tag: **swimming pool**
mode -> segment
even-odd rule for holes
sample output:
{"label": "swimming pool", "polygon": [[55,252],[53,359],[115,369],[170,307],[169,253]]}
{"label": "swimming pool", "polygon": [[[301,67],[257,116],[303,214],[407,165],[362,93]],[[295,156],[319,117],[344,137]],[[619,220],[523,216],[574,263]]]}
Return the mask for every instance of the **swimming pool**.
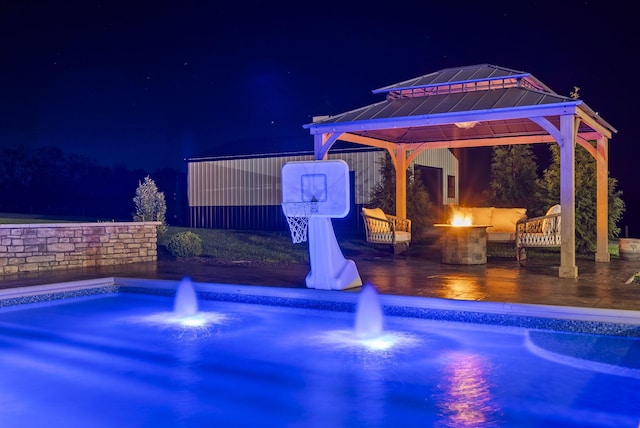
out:
{"label": "swimming pool", "polygon": [[107,278],[96,280],[1,291],[0,296],[0,427],[130,427],[259,426],[342,427],[439,426],[443,427],[488,426],[637,427],[640,417],[640,319],[634,311],[610,311],[390,296],[380,296],[385,316],[382,337],[361,340],[352,333],[359,293],[214,284],[196,284],[202,324],[187,326],[172,319],[176,282]]}

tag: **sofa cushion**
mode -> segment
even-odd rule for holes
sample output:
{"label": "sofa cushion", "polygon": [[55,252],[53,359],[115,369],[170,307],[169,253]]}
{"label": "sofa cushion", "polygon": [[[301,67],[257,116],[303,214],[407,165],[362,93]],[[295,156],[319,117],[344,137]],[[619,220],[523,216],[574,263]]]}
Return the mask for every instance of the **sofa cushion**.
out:
{"label": "sofa cushion", "polygon": [[557,214],[561,213],[561,205],[557,204],[549,208],[545,215],[549,216],[547,215]]}
{"label": "sofa cushion", "polygon": [[488,242],[508,242],[515,241],[515,228],[513,233],[505,232],[491,232],[491,228],[488,228],[487,239]]}
{"label": "sofa cushion", "polygon": [[397,231],[395,233],[395,239],[396,243],[402,243],[411,242],[411,232]]}
{"label": "sofa cushion", "polygon": [[515,233],[516,223],[526,215],[526,208],[493,208],[492,226],[488,231],[492,233],[502,232],[511,233]]}
{"label": "sofa cushion", "polygon": [[362,212],[366,215],[372,217],[384,220],[388,219],[387,218],[385,214],[381,208],[362,208]]}
{"label": "sofa cushion", "polygon": [[[542,229],[544,233],[551,232],[554,225],[554,219],[544,219],[543,222]],[[553,206],[546,212],[546,216],[554,214],[558,214],[561,213],[561,206],[558,204]],[[560,224],[561,218],[558,218],[557,221],[558,233],[560,229]]]}
{"label": "sofa cushion", "polygon": [[492,219],[494,208],[492,207],[474,207],[470,208],[462,209],[466,212],[467,210],[471,213],[472,217],[472,223],[475,225],[492,225]]}
{"label": "sofa cushion", "polygon": [[[379,208],[374,208],[370,209],[366,208],[362,208],[362,213],[367,216],[382,220],[387,220],[385,213]],[[379,233],[386,233],[391,231],[391,227],[390,223],[375,222],[374,232]],[[370,219],[365,219],[366,222]]]}

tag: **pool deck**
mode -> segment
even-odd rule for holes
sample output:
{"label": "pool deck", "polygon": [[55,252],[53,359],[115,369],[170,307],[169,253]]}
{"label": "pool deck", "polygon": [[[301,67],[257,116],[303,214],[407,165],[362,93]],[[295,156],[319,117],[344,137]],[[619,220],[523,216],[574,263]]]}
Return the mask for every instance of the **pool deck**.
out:
{"label": "pool deck", "polygon": [[[347,259],[354,260],[363,283],[372,283],[382,294],[409,295],[441,298],[445,299],[519,303],[640,311],[640,283],[627,283],[634,273],[640,270],[640,261],[627,261],[614,258],[608,263],[598,263],[592,260],[578,259],[579,278],[575,279],[563,279],[558,277],[559,258],[550,257],[533,258],[526,267],[520,267],[516,260],[489,257],[487,265],[448,265],[440,263],[439,253],[432,251],[424,252],[411,250],[407,255],[394,256],[384,251],[364,255],[344,253]],[[308,264],[273,265],[238,262],[229,265],[203,261],[195,262],[161,259],[159,261],[106,267],[8,275],[0,276],[0,288],[11,288],[105,277],[118,277],[179,280],[186,276],[197,282],[276,286],[280,287],[305,288],[305,278],[310,269]]]}

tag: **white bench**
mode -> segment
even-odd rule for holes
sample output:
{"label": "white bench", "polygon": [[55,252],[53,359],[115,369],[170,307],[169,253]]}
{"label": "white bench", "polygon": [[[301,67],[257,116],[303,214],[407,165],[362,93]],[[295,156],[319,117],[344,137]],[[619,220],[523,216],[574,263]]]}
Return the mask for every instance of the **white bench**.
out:
{"label": "white bench", "polygon": [[407,250],[411,240],[411,220],[402,218],[384,213],[381,208],[366,209],[368,208],[362,208],[361,214],[363,218],[366,234],[366,240],[370,243],[391,245],[393,248],[394,255]]}
{"label": "white bench", "polygon": [[516,228],[516,256],[521,265],[525,264],[527,259],[526,252],[526,248],[552,248],[561,246],[561,233],[560,229],[561,221],[560,205],[555,205],[548,210],[545,216],[531,218],[518,221]]}

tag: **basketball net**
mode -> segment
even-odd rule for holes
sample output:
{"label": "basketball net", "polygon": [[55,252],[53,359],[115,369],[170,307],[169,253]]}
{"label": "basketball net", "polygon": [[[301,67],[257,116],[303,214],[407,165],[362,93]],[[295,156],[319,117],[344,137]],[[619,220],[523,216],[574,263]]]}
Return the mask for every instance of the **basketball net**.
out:
{"label": "basketball net", "polygon": [[283,202],[282,207],[290,229],[293,244],[305,242],[307,241],[308,222],[311,215],[318,212],[317,202]]}

